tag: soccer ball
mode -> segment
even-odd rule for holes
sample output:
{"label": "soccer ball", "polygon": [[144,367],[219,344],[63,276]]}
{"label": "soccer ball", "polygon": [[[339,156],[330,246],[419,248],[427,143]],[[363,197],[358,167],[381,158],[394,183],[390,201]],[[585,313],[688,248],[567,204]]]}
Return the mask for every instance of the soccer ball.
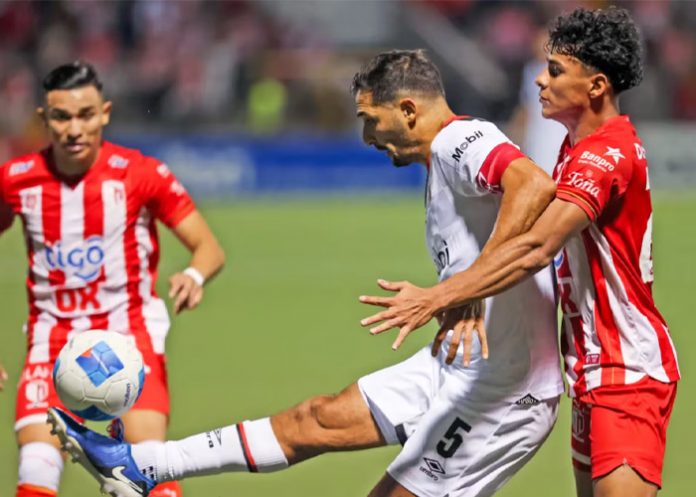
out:
{"label": "soccer ball", "polygon": [[53,375],[54,384],[58,395],[63,404],[76,415],[85,419],[100,421],[113,419],[122,415],[133,406],[142,392],[145,376],[142,356],[136,347],[132,337],[115,332],[92,330],[76,334],[62,349],[55,364]]}

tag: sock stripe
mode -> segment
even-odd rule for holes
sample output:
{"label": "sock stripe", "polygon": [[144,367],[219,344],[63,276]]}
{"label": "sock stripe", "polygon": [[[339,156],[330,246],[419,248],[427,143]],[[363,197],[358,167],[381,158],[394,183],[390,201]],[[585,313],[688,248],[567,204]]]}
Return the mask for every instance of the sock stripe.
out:
{"label": "sock stripe", "polygon": [[239,437],[240,443],[244,457],[247,467],[250,472],[254,473],[259,472],[255,462],[250,450],[243,425],[243,423],[239,423],[235,425]]}

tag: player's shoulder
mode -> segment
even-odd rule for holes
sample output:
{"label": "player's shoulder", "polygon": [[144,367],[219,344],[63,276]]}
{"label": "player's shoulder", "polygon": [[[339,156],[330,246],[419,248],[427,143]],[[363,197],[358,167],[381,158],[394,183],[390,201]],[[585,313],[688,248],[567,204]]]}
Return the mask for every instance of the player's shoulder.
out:
{"label": "player's shoulder", "polygon": [[500,141],[506,141],[507,139],[500,129],[493,123],[481,118],[469,116],[459,116],[444,125],[433,141],[431,147],[432,154],[447,162],[458,162],[470,147],[475,147],[479,143],[491,140]]}
{"label": "player's shoulder", "polygon": [[48,149],[29,153],[14,157],[0,165],[0,179],[5,188],[9,188],[13,183],[20,184],[24,184],[26,180],[30,180],[36,177],[36,175],[45,169]]}
{"label": "player's shoulder", "polygon": [[645,155],[634,127],[625,116],[619,116],[603,126],[599,130],[578,143],[572,154],[573,161],[579,165],[591,165],[605,170],[612,171],[620,168],[631,169],[636,160],[643,160]]}
{"label": "player's shoulder", "polygon": [[105,141],[103,150],[106,154],[105,161],[110,168],[117,169],[122,169],[126,171],[130,174],[150,174],[157,171],[160,167],[166,169],[162,162],[156,158],[145,154],[140,150]]}
{"label": "player's shoulder", "polygon": [[45,157],[46,151],[42,150],[40,151],[32,152],[17,156],[3,163],[0,168],[3,172],[9,176],[16,176],[30,171],[36,166],[43,165],[45,162]]}

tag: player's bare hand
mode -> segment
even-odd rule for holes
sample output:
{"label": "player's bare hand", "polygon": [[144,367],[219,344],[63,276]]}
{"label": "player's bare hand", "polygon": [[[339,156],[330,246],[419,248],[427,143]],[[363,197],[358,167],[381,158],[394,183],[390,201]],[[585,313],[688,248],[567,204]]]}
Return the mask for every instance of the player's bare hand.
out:
{"label": "player's bare hand", "polygon": [[471,352],[474,333],[478,335],[481,346],[481,354],[484,359],[488,359],[489,353],[484,321],[485,315],[485,301],[478,301],[468,305],[444,311],[438,318],[440,326],[433,342],[431,354],[436,357],[449,331],[453,331],[451,340],[445,362],[452,365],[460,345],[463,339],[464,344],[463,363],[464,367],[468,367],[471,359]]}
{"label": "player's bare hand", "polygon": [[360,321],[363,327],[378,324],[369,329],[371,334],[378,334],[394,328],[399,328],[399,333],[392,346],[393,350],[397,350],[410,333],[428,323],[437,311],[430,290],[418,287],[407,281],[391,282],[380,279],[377,284],[386,291],[397,292],[393,297],[375,296],[362,296],[358,299],[363,303],[382,307],[386,309]]}
{"label": "player's bare hand", "polygon": [[189,275],[180,272],[172,275],[169,280],[170,287],[169,292],[169,298],[174,299],[174,310],[175,314],[179,314],[182,310],[191,310],[198,306],[202,299],[203,295],[203,287],[197,284],[195,280]]}
{"label": "player's bare hand", "polygon": [[2,365],[0,363],[0,391],[4,391],[4,384],[8,379],[8,375],[6,371]]}

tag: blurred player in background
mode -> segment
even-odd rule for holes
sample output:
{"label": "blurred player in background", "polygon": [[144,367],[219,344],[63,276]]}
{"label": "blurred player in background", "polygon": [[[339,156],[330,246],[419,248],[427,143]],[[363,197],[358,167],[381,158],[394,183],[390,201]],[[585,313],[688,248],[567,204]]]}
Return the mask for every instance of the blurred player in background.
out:
{"label": "blurred player in background", "polygon": [[504,291],[554,262],[563,312],[565,369],[573,400],[572,453],[578,497],[654,497],[661,486],[667,427],[674,403],[679,372],[676,354],[665,320],[656,308],[652,294],[652,208],[645,150],[629,118],[620,114],[618,94],[639,84],[643,74],[639,32],[625,9],[590,10],[579,9],[557,19],[551,30],[547,68],[537,78],[544,116],[562,123],[568,131],[554,175],[558,186],[556,197],[530,231],[496,247],[467,270],[433,288],[421,289],[404,282],[393,289],[402,291],[395,298],[370,298],[366,301],[389,308],[366,320],[369,324],[384,320],[378,331],[398,327],[409,332],[449,308]]}
{"label": "blurred player in background", "polygon": [[[493,495],[535,454],[553,428],[563,387],[559,363],[553,278],[549,268],[518,287],[487,302],[484,320],[497,355],[486,361],[485,344],[471,338],[473,319],[465,319],[471,309],[455,309],[442,316],[442,327],[456,344],[447,355],[429,344],[406,361],[365,376],[336,395],[314,397],[272,417],[243,422],[174,442],[127,445],[91,432],[53,409],[50,415],[66,448],[115,496],[143,496],[155,483],[227,471],[269,472],[279,470],[324,453],[402,444],[403,448],[370,497],[468,497]],[[446,102],[439,71],[422,51],[394,51],[378,55],[352,80],[358,117],[363,121],[363,140],[370,145],[387,152],[396,166],[418,163],[430,166],[426,194],[427,242],[441,280],[470,265],[482,251],[488,251],[529,228],[553,197],[556,188],[551,178],[520,152],[492,122],[454,114]],[[462,336],[466,335],[464,347],[459,347]]]}
{"label": "blurred player in background", "polygon": [[[197,307],[203,297],[203,284],[223,267],[224,253],[186,191],[164,164],[139,152],[102,140],[103,127],[109,123],[112,103],[104,99],[100,80],[91,65],[79,62],[54,68],[44,79],[45,100],[38,112],[48,131],[50,146],[43,151],[12,159],[0,168],[0,230],[9,228],[15,215],[22,219],[29,264],[27,282],[29,317],[26,326],[28,344],[27,357],[18,387],[15,428],[20,449],[17,497],[56,496],[63,466],[58,440],[50,435],[46,420],[47,407],[61,405],[50,379],[56,357],[72,334],[91,329],[113,330],[131,335],[142,353],[147,375],[142,395],[132,411],[123,416],[126,439],[133,441],[164,440],[168,423],[169,399],[165,361],[165,339],[170,323],[165,305],[155,292],[159,251],[156,220],[163,222],[193,254],[188,268],[171,276],[169,296],[174,300],[174,313]],[[181,495],[177,484],[153,490],[153,495]]]}

